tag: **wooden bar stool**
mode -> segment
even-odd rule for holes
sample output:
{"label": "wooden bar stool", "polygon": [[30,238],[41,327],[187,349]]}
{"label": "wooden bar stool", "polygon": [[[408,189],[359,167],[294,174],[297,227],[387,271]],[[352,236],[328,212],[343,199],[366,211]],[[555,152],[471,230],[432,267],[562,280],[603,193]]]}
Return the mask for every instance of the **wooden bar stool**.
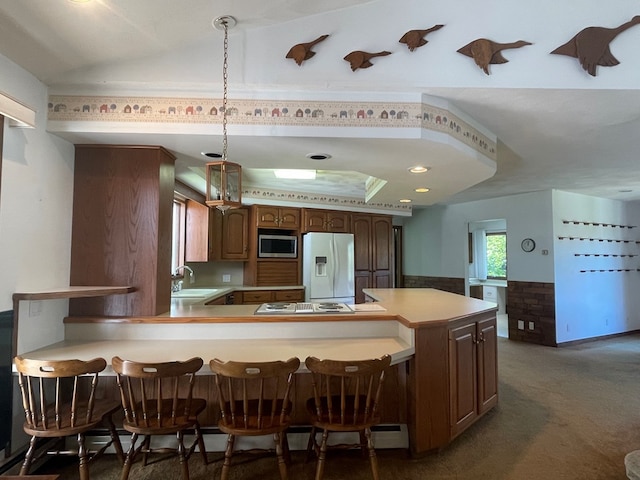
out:
{"label": "wooden bar stool", "polygon": [[[20,476],[27,476],[34,459],[37,438],[61,438],[73,435],[77,436],[78,449],[45,452],[49,454],[74,455],[79,456],[79,474],[81,480],[89,480],[89,463],[103,453],[112,444],[119,459],[123,461],[123,453],[120,441],[111,416],[121,408],[117,402],[95,398],[99,373],[105,369],[106,361],[100,357],[89,361],[73,360],[50,361],[28,359],[18,356],[14,360],[19,376],[19,383],[25,415],[24,431],[31,436],[30,444],[20,471]],[[111,440],[97,451],[88,451],[85,445],[85,433],[105,424],[109,430]]]}
{"label": "wooden bar stool", "polygon": [[[138,453],[143,452],[143,464],[147,465],[147,455],[153,453],[176,452],[179,458],[183,480],[189,480],[188,460],[197,445],[206,466],[207,456],[197,416],[206,408],[206,399],[193,398],[193,390],[196,372],[203,366],[203,360],[196,357],[183,362],[141,363],[114,357],[112,361],[113,370],[117,373],[117,383],[120,391],[122,406],[125,416],[123,423],[124,429],[131,433],[131,443],[125,459],[121,479],[126,480],[129,476],[131,467]],[[176,434],[178,442],[177,448],[151,448],[151,436]],[[185,448],[183,437],[185,430],[194,429],[196,438],[189,448]],[[134,447],[140,434],[145,438],[138,448]]]}
{"label": "wooden bar stool", "polygon": [[289,453],[286,431],[290,424],[291,388],[293,373],[299,368],[300,360],[294,357],[286,361],[261,362],[223,362],[217,359],[210,360],[210,368],[216,375],[216,381],[220,410],[219,429],[228,434],[228,436],[221,476],[222,480],[228,480],[236,436],[252,436],[273,435],[281,479],[288,479],[287,465]]}
{"label": "wooden bar stool", "polygon": [[[350,448],[359,447],[368,454],[374,480],[379,480],[377,459],[372,438],[371,427],[380,423],[379,404],[386,371],[390,364],[391,358],[388,354],[378,359],[354,361],[320,360],[314,357],[308,357],[304,363],[312,375],[313,397],[307,401],[307,409],[309,413],[312,427],[307,450],[307,459],[314,450],[317,456],[316,480],[321,480],[323,476],[330,432],[359,432],[360,444],[345,444],[332,446],[331,448]],[[322,439],[319,446],[315,437],[318,430],[322,431]]]}

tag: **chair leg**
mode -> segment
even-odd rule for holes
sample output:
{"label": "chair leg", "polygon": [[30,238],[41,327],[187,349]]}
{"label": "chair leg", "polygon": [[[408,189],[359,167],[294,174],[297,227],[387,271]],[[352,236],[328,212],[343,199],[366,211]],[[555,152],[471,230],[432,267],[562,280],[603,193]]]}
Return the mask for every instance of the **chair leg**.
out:
{"label": "chair leg", "polygon": [[188,461],[186,457],[184,443],[183,434],[182,430],[177,432],[178,446],[178,454],[179,460],[181,467],[183,480],[189,480],[189,474]]}
{"label": "chair leg", "polygon": [[124,462],[124,454],[121,443],[120,438],[117,432],[111,416],[107,416],[107,422],[111,438],[117,457],[121,464],[125,463]]}
{"label": "chair leg", "polygon": [[80,480],[90,480],[89,471],[88,460],[88,454],[85,443],[85,438],[83,433],[78,433],[77,438],[78,447],[79,469],[79,474]]}
{"label": "chair leg", "polygon": [[274,441],[275,445],[278,464],[280,475],[281,480],[288,480],[287,464],[286,464],[283,445],[284,446],[286,436],[284,432],[275,432],[274,435]]}
{"label": "chair leg", "polygon": [[291,463],[291,457],[289,445],[288,440],[287,431],[285,431],[281,433],[281,434],[283,450],[283,453],[286,465],[290,465]]}
{"label": "chair leg", "polygon": [[325,429],[322,435],[322,440],[318,457],[315,480],[320,480],[323,478],[325,462],[327,450],[327,446],[329,431]]}
{"label": "chair leg", "polygon": [[205,466],[208,465],[208,461],[207,454],[205,446],[200,427],[199,422],[195,421],[195,433],[197,438],[198,446],[199,449]]}
{"label": "chair leg", "polygon": [[126,455],[121,476],[121,480],[128,480],[129,475],[130,471],[135,455],[135,444],[139,435],[134,432],[131,436],[130,445]]}
{"label": "chair leg", "polygon": [[317,456],[316,441],[316,427],[312,426],[308,442],[306,454],[305,459],[305,463],[307,463],[310,459],[312,450]]}
{"label": "chair leg", "polygon": [[20,470],[20,476],[24,476],[28,475],[35,450],[36,446],[36,436],[32,436],[30,441],[29,448],[25,455],[25,458]]}
{"label": "chair leg", "polygon": [[365,431],[365,435],[367,439],[367,448],[369,452],[369,457],[373,478],[375,480],[379,480],[378,464],[375,450],[372,438],[371,430],[368,427]]}
{"label": "chair leg", "polygon": [[366,458],[368,449],[368,447],[367,440],[364,429],[359,431],[360,445],[361,453],[363,458]]}
{"label": "chair leg", "polygon": [[231,464],[231,459],[233,451],[235,439],[235,436],[231,434],[228,435],[227,443],[225,451],[225,456],[222,468],[221,476],[221,480],[228,480],[229,475],[229,471]]}
{"label": "chair leg", "polygon": [[148,457],[150,449],[150,447],[151,435],[145,435],[142,446],[143,458],[143,466],[147,466],[148,462]]}

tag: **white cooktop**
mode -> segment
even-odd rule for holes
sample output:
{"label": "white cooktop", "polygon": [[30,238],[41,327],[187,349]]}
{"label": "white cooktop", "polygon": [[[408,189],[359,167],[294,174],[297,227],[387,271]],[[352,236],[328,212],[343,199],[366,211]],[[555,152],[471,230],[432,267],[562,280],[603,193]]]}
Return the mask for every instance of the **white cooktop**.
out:
{"label": "white cooktop", "polygon": [[262,304],[256,309],[255,314],[305,314],[341,313],[355,313],[346,303],[331,302],[306,303],[286,302],[272,302]]}

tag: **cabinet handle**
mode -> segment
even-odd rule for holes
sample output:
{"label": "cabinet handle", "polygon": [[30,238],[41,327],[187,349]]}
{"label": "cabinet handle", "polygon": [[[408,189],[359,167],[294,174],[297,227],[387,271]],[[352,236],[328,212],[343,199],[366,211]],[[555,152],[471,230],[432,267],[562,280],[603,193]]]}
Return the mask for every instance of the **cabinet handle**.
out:
{"label": "cabinet handle", "polygon": [[477,344],[479,343],[475,335],[472,335],[472,342],[473,344]]}
{"label": "cabinet handle", "polygon": [[479,342],[477,343],[485,342],[486,340],[482,331],[479,335]]}

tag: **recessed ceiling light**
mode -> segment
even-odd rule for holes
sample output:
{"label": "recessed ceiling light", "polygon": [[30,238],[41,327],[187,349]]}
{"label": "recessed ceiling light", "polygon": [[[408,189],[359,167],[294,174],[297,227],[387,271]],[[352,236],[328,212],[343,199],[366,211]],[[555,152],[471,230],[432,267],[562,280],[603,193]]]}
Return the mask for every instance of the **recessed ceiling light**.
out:
{"label": "recessed ceiling light", "polygon": [[634,190],[628,189],[622,189],[617,191],[620,193],[630,193]]}
{"label": "recessed ceiling light", "polygon": [[222,154],[221,153],[213,152],[201,152],[201,155],[211,158],[222,158]]}
{"label": "recessed ceiling light", "polygon": [[308,158],[314,160],[326,160],[331,158],[332,157],[330,154],[322,153],[310,153],[305,156]]}
{"label": "recessed ceiling light", "polygon": [[418,165],[416,166],[410,167],[408,170],[412,173],[424,173],[428,171],[430,167],[426,167]]}
{"label": "recessed ceiling light", "polygon": [[417,188],[416,187],[415,192],[420,193],[425,193],[430,191],[430,189],[429,188],[421,187],[422,188]]}
{"label": "recessed ceiling light", "polygon": [[316,170],[294,169],[274,169],[274,173],[277,178],[286,179],[303,179],[307,180],[316,178]]}
{"label": "recessed ceiling light", "polygon": [[87,3],[91,1],[92,0],[69,0],[73,3]]}
{"label": "recessed ceiling light", "polygon": [[400,199],[400,203],[410,203],[413,201],[410,199]]}

